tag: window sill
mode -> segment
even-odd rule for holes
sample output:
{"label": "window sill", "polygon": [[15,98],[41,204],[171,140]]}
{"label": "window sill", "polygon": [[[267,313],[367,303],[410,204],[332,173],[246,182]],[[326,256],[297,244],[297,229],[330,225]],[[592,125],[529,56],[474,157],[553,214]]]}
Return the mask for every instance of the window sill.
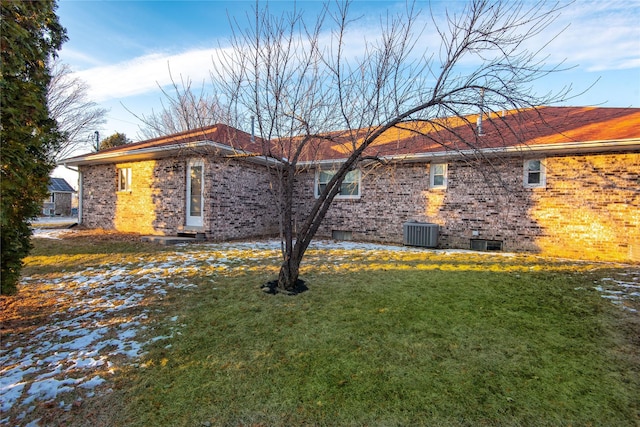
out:
{"label": "window sill", "polygon": [[[336,196],[334,199],[334,201],[340,201],[357,200],[361,199],[361,196]],[[317,195],[316,194],[315,199],[317,199],[320,197]]]}

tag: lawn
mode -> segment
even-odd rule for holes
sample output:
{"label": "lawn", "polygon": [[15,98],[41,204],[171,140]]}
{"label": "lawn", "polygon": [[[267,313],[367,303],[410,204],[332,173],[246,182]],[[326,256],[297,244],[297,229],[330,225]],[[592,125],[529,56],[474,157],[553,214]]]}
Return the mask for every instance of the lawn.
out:
{"label": "lawn", "polygon": [[[93,360],[104,360],[88,373],[60,369],[50,375],[60,381],[72,376],[80,387],[98,377],[102,380],[90,393],[57,394],[53,403],[45,398],[32,410],[20,408],[22,399],[31,395],[27,386],[9,413],[25,421],[39,418],[44,425],[81,425],[89,420],[93,425],[152,426],[426,425],[441,426],[581,425],[634,426],[640,423],[640,342],[638,337],[640,298],[640,269],[636,266],[561,261],[529,256],[441,251],[321,242],[311,246],[302,273],[310,290],[294,297],[262,294],[259,285],[274,277],[279,259],[276,242],[193,245],[170,248],[140,243],[133,237],[124,242],[81,235],[61,240],[33,239],[37,247],[27,261],[21,294],[33,296],[60,325],[79,306],[115,301],[98,319],[105,339],[121,339],[108,345],[95,345]],[[3,351],[30,348],[18,338],[16,313],[26,313],[14,308]],[[57,303],[42,304],[46,289],[55,289]],[[26,338],[34,327],[21,326]],[[28,384],[34,374],[25,374],[21,380]],[[80,327],[99,335],[88,324]],[[82,316],[93,316],[87,308]]]}

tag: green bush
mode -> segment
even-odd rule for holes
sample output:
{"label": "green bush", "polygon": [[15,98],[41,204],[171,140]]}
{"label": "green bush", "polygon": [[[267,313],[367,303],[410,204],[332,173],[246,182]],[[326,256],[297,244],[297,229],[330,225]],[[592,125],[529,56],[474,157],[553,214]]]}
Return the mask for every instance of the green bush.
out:
{"label": "green bush", "polygon": [[26,1],[1,2],[0,34],[2,71],[0,75],[0,117],[1,121],[0,152],[2,167],[0,171],[1,205],[0,217],[1,233],[1,294],[15,293],[23,260],[30,248],[29,240],[31,233],[28,221],[37,215],[46,196],[49,175],[54,166],[53,158],[62,137],[57,130],[56,122],[50,118],[46,98],[48,84],[50,80],[49,61],[66,39],[65,31],[55,14],[56,3],[52,0],[34,2]]}
{"label": "green bush", "polygon": [[1,277],[1,294],[11,294],[15,293],[17,283],[19,279],[22,265],[22,259],[27,256],[31,248],[30,241],[31,231],[29,226],[26,222],[14,217],[15,218],[6,218],[6,225],[4,217],[2,223],[3,223],[1,241],[2,249],[1,262],[2,266]]}

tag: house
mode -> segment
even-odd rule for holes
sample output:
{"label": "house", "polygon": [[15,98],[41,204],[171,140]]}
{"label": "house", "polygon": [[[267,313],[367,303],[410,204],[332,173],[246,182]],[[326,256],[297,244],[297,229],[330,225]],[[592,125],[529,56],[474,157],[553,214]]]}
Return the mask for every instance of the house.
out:
{"label": "house", "polygon": [[[472,248],[541,253],[553,256],[612,261],[640,262],[640,108],[543,107],[538,109],[503,112],[406,124],[403,128],[388,130],[364,152],[370,160],[350,172],[319,230],[317,236],[402,244],[404,225],[413,221],[438,225],[437,246],[443,248]],[[278,216],[272,194],[278,176],[264,165],[277,160],[263,156],[260,141],[243,131],[219,125],[66,159],[63,163],[80,171],[80,222],[85,226],[160,235],[194,232],[216,241],[278,235]],[[337,137],[316,145],[315,161],[307,160],[297,179],[294,199],[296,219],[301,218],[346,155],[345,145]]]}
{"label": "house", "polygon": [[73,197],[76,192],[70,184],[63,178],[50,178],[48,186],[48,191],[49,197],[43,201],[43,206],[42,215],[47,216],[72,216],[72,205]]}

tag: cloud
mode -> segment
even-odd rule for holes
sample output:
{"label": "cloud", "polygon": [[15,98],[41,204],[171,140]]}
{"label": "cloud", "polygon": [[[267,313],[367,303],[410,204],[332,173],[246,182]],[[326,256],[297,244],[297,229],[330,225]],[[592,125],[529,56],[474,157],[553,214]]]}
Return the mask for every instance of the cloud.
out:
{"label": "cloud", "polygon": [[72,48],[70,48],[65,45],[64,44],[62,49],[60,52],[60,57],[64,63],[72,63],[77,65],[81,64],[85,66],[93,67],[97,67],[103,65],[102,61],[90,55]]}
{"label": "cloud", "polygon": [[[640,20],[640,10],[627,2],[598,2],[587,0],[573,3],[563,10],[557,21],[541,36],[540,43],[558,33],[563,27],[569,27],[557,36],[545,51],[550,54],[548,62],[554,63],[566,60],[566,66],[578,65],[580,69],[592,72],[601,72],[609,70],[631,69],[640,67],[640,28],[637,24]],[[217,58],[221,51],[215,48],[205,49],[194,49],[177,53],[156,52],[112,65],[96,65],[76,74],[90,85],[90,97],[98,102],[157,92],[158,86],[165,87],[171,83],[169,68],[177,83],[182,78],[190,78],[196,85],[209,81],[209,74],[213,67],[212,58]],[[372,21],[364,21],[350,32],[347,54],[356,57],[364,53],[366,39],[369,43],[377,34]],[[425,14],[424,31],[419,48],[427,46],[437,55],[435,36],[430,32],[432,28]],[[90,65],[90,58],[82,58]]]}
{"label": "cloud", "polygon": [[565,9],[553,28],[569,27],[551,44],[552,59],[561,60],[566,58],[569,65],[578,64],[580,68],[590,72],[629,69],[640,67],[640,28],[637,24],[640,20],[640,10],[634,2],[615,2],[577,1]]}
{"label": "cloud", "polygon": [[217,55],[217,49],[202,49],[200,50],[192,50],[176,54],[155,53],[146,55],[112,65],[95,67],[77,72],[76,76],[87,82],[90,87],[89,96],[98,102],[132,96],[157,91],[158,85],[164,87],[171,84],[171,74],[175,81],[180,82],[181,75],[185,79],[190,78],[193,82],[198,83],[209,80],[209,73],[212,68],[212,58]]}

